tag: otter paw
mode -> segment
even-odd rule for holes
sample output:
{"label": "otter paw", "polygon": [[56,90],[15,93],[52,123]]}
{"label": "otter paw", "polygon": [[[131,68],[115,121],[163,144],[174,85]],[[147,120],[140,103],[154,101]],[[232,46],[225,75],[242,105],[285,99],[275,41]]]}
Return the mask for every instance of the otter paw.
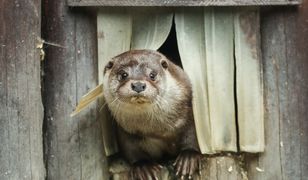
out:
{"label": "otter paw", "polygon": [[157,180],[161,179],[161,169],[164,168],[160,165],[156,163],[138,163],[133,166],[130,171],[130,176],[132,180]]}
{"label": "otter paw", "polygon": [[173,164],[175,168],[176,176],[181,178],[182,179],[192,179],[193,175],[196,171],[199,171],[199,175],[201,172],[201,160],[202,156],[199,152],[192,150],[186,150],[181,152]]}

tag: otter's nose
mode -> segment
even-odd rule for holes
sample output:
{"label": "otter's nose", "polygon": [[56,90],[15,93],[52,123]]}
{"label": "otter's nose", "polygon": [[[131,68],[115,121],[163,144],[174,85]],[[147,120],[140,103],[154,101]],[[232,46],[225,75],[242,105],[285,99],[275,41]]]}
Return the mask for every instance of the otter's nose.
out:
{"label": "otter's nose", "polygon": [[145,90],[146,88],[146,84],[145,83],[137,82],[133,82],[135,83],[131,83],[131,86],[132,90],[137,91],[135,92],[139,93]]}

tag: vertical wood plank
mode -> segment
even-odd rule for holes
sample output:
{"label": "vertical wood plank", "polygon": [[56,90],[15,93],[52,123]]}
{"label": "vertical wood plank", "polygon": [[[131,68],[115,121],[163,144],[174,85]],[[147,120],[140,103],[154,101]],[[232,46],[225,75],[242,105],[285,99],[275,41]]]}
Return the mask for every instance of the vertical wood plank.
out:
{"label": "vertical wood plank", "polygon": [[97,105],[93,104],[88,111],[71,118],[70,114],[76,106],[81,96],[97,85],[98,82],[97,75],[96,20],[96,14],[92,14],[79,9],[75,10],[69,9],[64,1],[57,0],[53,1],[45,0],[44,3],[44,25],[43,23],[44,34],[43,38],[47,41],[59,44],[61,47],[53,46],[48,46],[46,50],[45,69],[44,94],[44,103],[46,108],[45,117],[45,152],[47,171],[47,179],[65,180],[68,179],[102,179],[108,176],[107,165],[103,149],[101,123],[97,115]]}
{"label": "vertical wood plank", "polygon": [[282,103],[286,103],[284,99],[286,94],[286,90],[284,86],[285,77],[286,59],[285,54],[280,52],[286,52],[285,42],[286,36],[284,33],[284,25],[282,17],[276,15],[265,19],[262,25],[262,56],[264,64],[264,85],[265,107],[265,125],[266,149],[264,153],[260,155],[260,158],[255,158],[253,162],[249,162],[249,178],[254,179],[282,179],[283,177],[282,171],[281,150],[280,141],[281,143],[281,113],[283,113],[280,109]]}
{"label": "vertical wood plank", "polygon": [[[307,16],[308,1],[306,0],[302,6],[298,9],[287,9],[280,8],[264,11],[261,19],[262,35],[262,47],[264,66],[264,82],[265,104],[266,109],[265,114],[265,121],[266,147],[265,152],[259,156],[249,157],[247,161],[249,169],[249,179],[307,179],[307,151],[308,143],[306,135],[307,129],[307,108],[308,96],[307,83],[308,85],[307,72],[308,64],[307,59],[308,55],[307,50]],[[260,167],[264,172],[257,171],[255,167]]]}
{"label": "vertical wood plank", "polygon": [[41,33],[40,27],[41,23],[41,0],[33,0],[26,1],[18,0],[14,1],[6,0],[0,1],[0,140],[1,144],[0,149],[0,179],[5,180],[13,179],[36,180],[45,179],[45,170],[43,160],[43,139],[42,135],[43,113],[43,108],[41,96],[40,56],[39,51],[36,47]]}
{"label": "vertical wood plank", "polygon": [[[76,88],[77,101],[91,88],[92,88],[96,85],[98,78],[94,75],[97,75],[97,54],[96,41],[94,41],[96,36],[95,25],[96,25],[95,20],[91,20],[90,18],[95,18],[94,14],[89,17],[85,17],[84,14],[76,14],[77,21],[75,26],[76,30],[76,36],[75,43],[76,50],[75,54],[76,62]],[[102,163],[106,163],[106,159],[102,156],[104,154],[102,144],[102,135],[100,126],[101,120],[97,118],[97,113],[96,104],[94,104],[94,108],[90,108],[90,113],[86,113],[82,115],[76,117],[75,121],[79,121],[78,127],[79,131],[79,149],[80,153],[81,165],[81,175],[80,179],[89,180],[93,180],[105,178],[107,174],[104,166],[102,166]],[[85,25],[90,26],[91,30],[84,28]],[[91,69],[92,73],[89,73],[89,69]]]}
{"label": "vertical wood plank", "polygon": [[207,83],[205,45],[204,21],[203,8],[191,8],[187,9],[178,9],[175,15],[175,19],[177,38],[179,51],[184,70],[185,70],[190,78],[192,84],[193,94],[193,107],[194,117],[197,135],[200,148],[202,153],[208,153],[210,154],[214,152],[212,145],[211,122],[210,124],[208,101],[208,90]]}
{"label": "vertical wood plank", "polygon": [[[306,50],[299,51],[305,46],[300,47],[296,42],[306,35],[305,31],[301,32],[296,29],[299,28],[299,23],[296,22],[299,16],[294,14],[295,10],[290,9],[288,13],[284,13],[284,29],[286,37],[285,45],[286,49],[285,53],[286,59],[285,70],[283,67],[280,75],[285,79],[278,80],[280,84],[279,91],[283,92],[282,88],[285,89],[285,94],[279,95],[280,103],[280,141],[282,165],[283,179],[303,179],[308,177],[301,175],[308,170],[302,171],[300,169],[302,162],[307,161],[308,157],[301,157],[302,155],[301,148],[305,149],[308,148],[308,144],[301,144],[301,118],[308,118],[301,113],[302,109],[301,102],[305,101],[308,102],[308,92],[303,85],[307,85],[308,78],[301,73],[307,71],[307,69],[301,69],[302,65],[307,64],[306,59],[301,59]],[[303,109],[307,110],[307,106]],[[306,43],[306,48],[308,47]]]}
{"label": "vertical wood plank", "polygon": [[237,109],[238,111],[237,116],[239,132],[239,141],[240,151],[253,152],[260,152],[264,151],[264,136],[263,89],[263,83],[262,64],[260,50],[260,35],[259,14],[257,9],[247,8],[246,9],[242,8],[237,10],[234,21],[235,29],[235,47],[236,69],[236,89]]}
{"label": "vertical wood plank", "polygon": [[212,145],[214,150],[219,151],[237,151],[235,113],[234,90],[234,52],[233,39],[234,35],[233,26],[233,13],[231,9],[225,8],[223,9],[219,8],[205,8],[204,17],[206,51],[206,60],[208,84],[209,109],[212,139]]}
{"label": "vertical wood plank", "polygon": [[[296,91],[298,106],[292,105],[293,109],[294,115],[299,124],[295,124],[299,129],[299,141],[300,145],[295,145],[300,153],[299,162],[300,160],[299,166],[300,174],[302,179],[308,177],[308,137],[308,125],[307,120],[308,114],[307,110],[308,98],[308,60],[307,62],[308,56],[308,43],[308,20],[307,22],[308,15],[308,0],[303,0],[302,4],[297,11],[293,12],[293,16],[288,19],[287,17],[288,27],[287,33],[292,33],[296,41],[290,39],[288,46],[291,46],[291,44],[296,42],[297,50],[298,51],[294,51],[290,48],[288,52],[292,56],[291,51],[299,60],[292,63],[296,65],[292,70],[295,75],[291,77],[295,79],[291,81],[297,84],[297,88],[293,90]],[[290,143],[289,150],[293,151],[294,145]],[[289,55],[290,61],[293,57]],[[289,136],[292,137],[291,131]],[[295,121],[292,118],[291,121]]]}
{"label": "vertical wood plank", "polygon": [[[103,75],[104,67],[109,60],[113,57],[130,49],[132,32],[132,18],[129,12],[126,8],[116,8],[118,9],[110,8],[103,8],[98,12],[97,19],[98,55],[98,75],[99,83],[101,84],[103,80]],[[118,151],[118,147],[116,141],[111,118],[106,106],[102,108],[100,112],[100,117],[102,120],[103,136],[105,152],[107,156],[113,154]],[[105,103],[102,97],[100,100],[100,106],[104,106]]]}

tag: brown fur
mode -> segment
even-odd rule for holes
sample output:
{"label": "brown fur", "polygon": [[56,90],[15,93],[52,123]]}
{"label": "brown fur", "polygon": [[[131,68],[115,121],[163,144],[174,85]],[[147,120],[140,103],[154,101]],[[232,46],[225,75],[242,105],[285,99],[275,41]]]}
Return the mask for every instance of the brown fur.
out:
{"label": "brown fur", "polygon": [[[155,51],[147,50],[133,50],[119,55],[112,59],[105,68],[104,73],[104,95],[107,102],[108,106],[118,125],[118,139],[120,147],[127,160],[134,162],[147,159],[160,159],[164,154],[175,155],[181,150],[192,149],[199,151],[195,130],[191,104],[192,98],[191,84],[185,72],[161,54]],[[135,92],[131,89],[131,83],[139,81],[146,84],[146,89],[139,94]],[[154,71],[158,74],[155,81],[150,79],[148,74]],[[121,79],[119,71],[124,71],[128,73],[127,79]]]}

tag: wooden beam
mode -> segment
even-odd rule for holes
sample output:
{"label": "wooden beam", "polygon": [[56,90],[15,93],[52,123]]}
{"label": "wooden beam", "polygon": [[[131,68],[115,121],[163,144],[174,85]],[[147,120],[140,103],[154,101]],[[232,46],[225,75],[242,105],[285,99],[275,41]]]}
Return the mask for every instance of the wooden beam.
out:
{"label": "wooden beam", "polygon": [[102,134],[101,122],[98,116],[99,107],[94,103],[83,112],[71,118],[70,115],[83,95],[93,88],[97,86],[98,81],[97,74],[97,55],[96,14],[92,15],[79,9],[78,14],[75,10],[70,11],[66,6],[65,2],[61,0],[44,0],[43,4],[45,9],[43,23],[44,37],[46,41],[55,43],[61,46],[47,46],[46,50],[45,69],[44,93],[45,117],[45,162],[47,169],[47,179],[67,180],[68,179],[103,179],[108,177],[107,161],[104,156]]}
{"label": "wooden beam", "polygon": [[41,91],[41,71],[40,50],[37,49],[37,45],[40,44],[39,38],[41,34],[41,0],[18,1],[2,0],[0,4],[0,99],[0,179],[4,180],[13,179],[22,179],[26,180],[37,179],[45,179],[45,171],[43,159],[43,118],[44,114]]}
{"label": "wooden beam", "polygon": [[300,4],[301,0],[180,0],[182,1],[174,0],[156,0],[154,1],[144,0],[93,0],[68,0],[68,5],[71,6],[248,6],[257,5],[261,6],[268,5],[293,5]]}
{"label": "wooden beam", "polygon": [[302,6],[297,9],[293,8],[286,9],[282,8],[272,9],[262,13],[261,19],[262,49],[264,76],[265,114],[265,140],[266,144],[265,153],[247,158],[248,175],[250,180],[277,179],[307,179],[308,174],[307,170],[308,166],[308,142],[307,138],[308,134],[307,111],[308,97],[308,61],[307,42],[308,38],[307,29],[308,22],[306,20],[308,17],[308,0],[305,0]]}

